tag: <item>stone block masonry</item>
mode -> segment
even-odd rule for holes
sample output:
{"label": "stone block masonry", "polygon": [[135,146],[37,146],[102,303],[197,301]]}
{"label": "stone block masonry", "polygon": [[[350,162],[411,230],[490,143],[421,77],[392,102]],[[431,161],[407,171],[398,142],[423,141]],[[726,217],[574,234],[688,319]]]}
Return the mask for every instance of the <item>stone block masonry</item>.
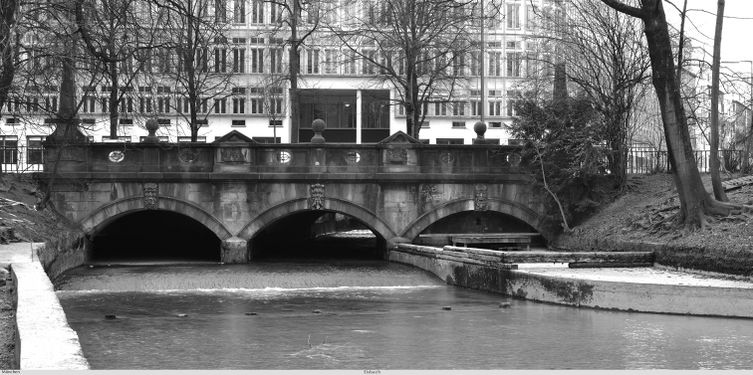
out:
{"label": "stone block masonry", "polygon": [[16,243],[0,246],[0,262],[7,262],[11,264],[11,271],[16,291],[14,305],[16,309],[16,360],[21,370],[80,370],[89,369],[88,362],[83,355],[77,334],[68,324],[66,317],[47,275],[36,258],[32,259],[29,243]]}

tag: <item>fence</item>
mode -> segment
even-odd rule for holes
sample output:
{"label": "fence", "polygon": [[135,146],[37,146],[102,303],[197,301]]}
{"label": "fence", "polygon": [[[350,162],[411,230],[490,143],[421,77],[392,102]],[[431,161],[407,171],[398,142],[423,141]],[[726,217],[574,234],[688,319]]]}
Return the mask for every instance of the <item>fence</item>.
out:
{"label": "fence", "polygon": [[[629,174],[666,173],[672,170],[671,169],[667,151],[660,151],[648,149],[631,149],[628,151],[627,170]],[[718,154],[721,170],[731,172],[737,172],[742,170],[746,163],[744,163],[745,151],[741,150],[719,150]],[[699,151],[694,151],[696,161],[698,168],[701,173],[709,173],[710,150],[701,150]],[[747,165],[753,164],[753,159],[749,159]]]}

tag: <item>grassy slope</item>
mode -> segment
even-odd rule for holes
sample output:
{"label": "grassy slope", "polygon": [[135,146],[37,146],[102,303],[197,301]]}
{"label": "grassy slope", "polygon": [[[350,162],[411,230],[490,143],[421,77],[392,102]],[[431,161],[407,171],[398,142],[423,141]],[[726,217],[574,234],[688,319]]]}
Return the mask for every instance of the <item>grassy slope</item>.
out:
{"label": "grassy slope", "polygon": [[[743,216],[712,218],[706,228],[694,231],[658,226],[654,225],[664,217],[668,217],[677,211],[677,195],[671,175],[659,174],[630,177],[630,191],[602,208],[587,220],[576,227],[572,234],[560,236],[555,246],[564,248],[586,250],[650,249],[657,251],[657,262],[671,266],[745,275],[753,275],[753,219]],[[753,186],[749,185],[727,193],[730,201],[749,204],[753,201]],[[709,177],[704,175],[707,190],[711,192]]]}

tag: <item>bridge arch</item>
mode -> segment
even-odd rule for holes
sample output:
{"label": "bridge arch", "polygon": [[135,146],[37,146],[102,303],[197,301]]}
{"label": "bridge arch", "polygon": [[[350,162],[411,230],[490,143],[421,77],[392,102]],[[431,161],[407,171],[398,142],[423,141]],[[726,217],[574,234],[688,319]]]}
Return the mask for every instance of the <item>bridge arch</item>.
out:
{"label": "bridge arch", "polygon": [[[351,202],[335,198],[325,198],[322,209],[324,211],[332,211],[346,214],[359,220],[380,236],[386,240],[390,240],[396,236],[395,232],[381,219],[373,212]],[[245,240],[249,240],[255,237],[257,233],[282,217],[302,211],[310,211],[308,198],[297,198],[272,207],[258,215],[239,232],[238,237]]]}
{"label": "bridge arch", "polygon": [[[111,202],[101,206],[96,209],[79,223],[86,234],[93,234],[106,225],[129,213],[144,211],[149,210],[145,207],[143,197],[130,197]],[[163,210],[175,212],[189,217],[204,225],[208,229],[214,233],[221,241],[232,237],[232,233],[217,219],[212,215],[200,207],[192,203],[170,197],[160,196],[157,205],[156,210]]]}
{"label": "bridge arch", "polygon": [[[414,221],[402,232],[401,237],[411,241],[415,239],[418,235],[432,224],[451,215],[462,212],[474,210],[474,199],[459,199],[448,202],[422,215]],[[487,199],[487,211],[493,211],[505,214],[521,220],[533,228],[548,240],[545,231],[541,229],[542,220],[540,215],[532,209],[520,203],[502,199]]]}

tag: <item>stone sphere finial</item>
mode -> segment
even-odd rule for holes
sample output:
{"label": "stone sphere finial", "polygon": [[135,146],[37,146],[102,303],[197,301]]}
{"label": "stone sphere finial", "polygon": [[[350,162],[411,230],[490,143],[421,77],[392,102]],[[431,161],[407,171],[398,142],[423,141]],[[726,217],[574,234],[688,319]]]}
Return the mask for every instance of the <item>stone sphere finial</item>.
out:
{"label": "stone sphere finial", "polygon": [[473,128],[477,135],[478,140],[479,139],[484,139],[484,135],[487,129],[486,125],[483,121],[479,121],[475,123]]}
{"label": "stone sphere finial", "polygon": [[313,137],[311,139],[311,143],[325,143],[325,139],[321,133],[326,129],[326,124],[324,120],[320,119],[315,119],[312,123],[312,129],[314,133]]}
{"label": "stone sphere finial", "polygon": [[157,119],[153,118],[146,120],[146,122],[145,127],[149,133],[146,137],[145,136],[144,142],[148,142],[150,143],[155,142],[159,142],[159,139],[157,135],[156,137],[156,132],[159,128],[159,124]]}

